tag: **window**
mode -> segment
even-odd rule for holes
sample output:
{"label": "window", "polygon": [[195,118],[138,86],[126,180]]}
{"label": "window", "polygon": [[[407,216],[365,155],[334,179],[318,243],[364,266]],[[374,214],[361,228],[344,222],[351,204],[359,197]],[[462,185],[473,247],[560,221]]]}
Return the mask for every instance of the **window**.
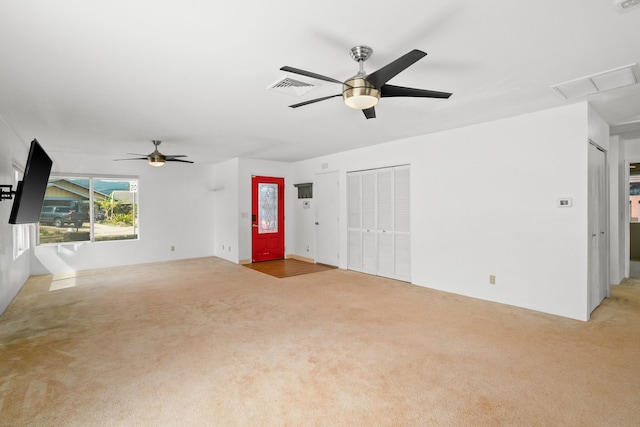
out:
{"label": "window", "polygon": [[[13,227],[13,260],[15,260],[24,253],[30,249],[30,235],[29,231],[30,229],[29,224],[15,224]],[[13,166],[14,184],[14,188],[17,188],[17,183],[22,177],[23,172],[21,168],[14,164]]]}
{"label": "window", "polygon": [[40,244],[67,242],[129,240],[138,238],[138,179],[91,177],[67,177],[57,176],[49,179],[40,218],[39,239]]}
{"label": "window", "polygon": [[24,253],[29,250],[30,246],[30,224],[14,224],[13,227],[13,260],[15,260]]}

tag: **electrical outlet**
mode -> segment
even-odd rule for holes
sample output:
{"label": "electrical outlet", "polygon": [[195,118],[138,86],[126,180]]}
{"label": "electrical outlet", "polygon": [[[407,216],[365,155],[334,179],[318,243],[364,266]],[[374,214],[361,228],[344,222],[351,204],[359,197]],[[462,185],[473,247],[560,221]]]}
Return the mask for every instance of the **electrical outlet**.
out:
{"label": "electrical outlet", "polygon": [[495,285],[496,283],[496,276],[494,275],[490,275],[489,278],[489,284],[491,284]]}
{"label": "electrical outlet", "polygon": [[223,243],[222,248],[223,251],[225,249],[225,245]]}
{"label": "electrical outlet", "polygon": [[171,251],[175,251],[175,246],[173,245],[171,245],[170,249]]}
{"label": "electrical outlet", "polygon": [[229,246],[228,249],[229,252],[231,252],[231,246]]}

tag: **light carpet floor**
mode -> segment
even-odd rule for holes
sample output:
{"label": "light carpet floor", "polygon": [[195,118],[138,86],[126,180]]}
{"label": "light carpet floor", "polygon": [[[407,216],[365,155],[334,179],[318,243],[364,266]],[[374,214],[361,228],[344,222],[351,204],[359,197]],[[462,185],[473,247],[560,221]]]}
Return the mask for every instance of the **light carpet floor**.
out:
{"label": "light carpet floor", "polygon": [[640,284],[634,280],[613,288],[612,294],[586,323],[427,289],[409,284],[338,269],[281,280],[213,257],[189,260],[80,272],[70,276],[33,276],[0,319],[0,426],[404,426],[640,426]]}

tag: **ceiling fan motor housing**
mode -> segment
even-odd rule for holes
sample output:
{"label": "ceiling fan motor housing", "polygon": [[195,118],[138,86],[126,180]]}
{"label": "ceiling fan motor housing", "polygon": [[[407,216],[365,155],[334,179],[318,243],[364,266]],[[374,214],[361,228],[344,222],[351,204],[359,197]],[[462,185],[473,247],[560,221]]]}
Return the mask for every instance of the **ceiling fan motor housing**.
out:
{"label": "ceiling fan motor housing", "polygon": [[164,155],[161,154],[156,147],[156,150],[150,154],[149,153],[148,160],[150,165],[152,166],[156,166],[156,167],[164,165],[166,160]]}
{"label": "ceiling fan motor housing", "polygon": [[362,75],[357,75],[344,82],[343,87],[343,99],[346,105],[354,109],[363,110],[375,106],[380,98],[380,91]]}

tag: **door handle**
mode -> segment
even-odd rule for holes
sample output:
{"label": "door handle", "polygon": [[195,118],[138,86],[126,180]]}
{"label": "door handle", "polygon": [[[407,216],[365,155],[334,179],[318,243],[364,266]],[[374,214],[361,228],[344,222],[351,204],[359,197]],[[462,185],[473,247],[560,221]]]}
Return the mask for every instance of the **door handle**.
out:
{"label": "door handle", "polygon": [[258,225],[256,224],[252,224],[253,229],[254,228],[258,228]]}

